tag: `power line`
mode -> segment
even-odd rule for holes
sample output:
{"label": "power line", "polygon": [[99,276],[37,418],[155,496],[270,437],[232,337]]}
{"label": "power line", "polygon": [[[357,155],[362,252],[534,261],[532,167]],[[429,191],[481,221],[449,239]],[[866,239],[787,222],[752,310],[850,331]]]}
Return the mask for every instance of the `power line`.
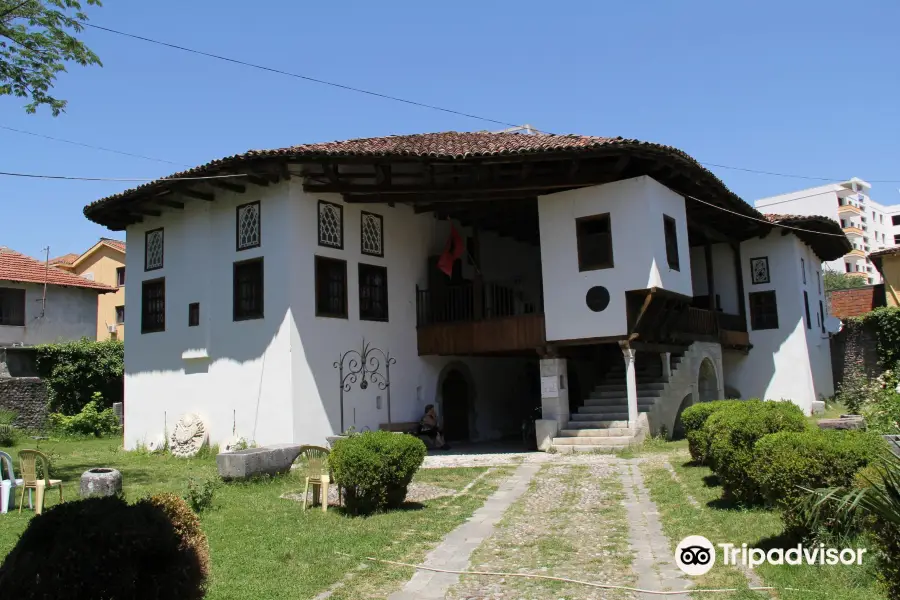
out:
{"label": "power line", "polygon": [[[731,166],[713,163],[698,161],[701,165],[741,171],[752,173],[781,177],[823,181],[837,183],[850,180],[849,178],[839,179],[782,173]],[[870,183],[900,183],[900,180],[870,180],[865,180]]]}
{"label": "power line", "polygon": [[186,177],[124,178],[114,178],[92,177],[69,176],[37,174],[32,174],[0,171],[0,176],[5,176],[29,178],[63,180],[90,181],[127,182],[183,181],[204,180],[246,177],[248,174],[232,174],[208,176]]}
{"label": "power line", "polygon": [[685,197],[700,203],[723,211],[734,215],[776,227],[814,234],[846,238],[845,234],[839,234],[816,231],[777,223],[771,221],[750,216],[704,201],[692,196],[685,194]]}
{"label": "power line", "polygon": [[438,111],[506,126],[516,127],[516,124],[506,122],[434,105],[428,104],[338,83],[248,62],[153,39],[85,22],[82,25],[111,33],[191,53],[221,60],[244,66],[292,77],[315,83],[364,94],[380,98]]}
{"label": "power line", "polygon": [[131,157],[137,158],[179,166],[190,167],[190,165],[185,164],[154,157],[138,154],[97,146],[84,143],[27,131],[3,125],[0,125],[0,129],[6,130],[18,133],[83,147]]}

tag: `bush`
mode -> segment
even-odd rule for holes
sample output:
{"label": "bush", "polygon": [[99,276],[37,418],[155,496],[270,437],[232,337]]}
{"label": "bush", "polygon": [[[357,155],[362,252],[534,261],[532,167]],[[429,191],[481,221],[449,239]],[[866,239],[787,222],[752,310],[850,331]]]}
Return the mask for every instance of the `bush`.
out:
{"label": "bush", "polygon": [[55,430],[64,435],[92,435],[98,437],[116,432],[119,428],[119,421],[110,407],[99,412],[98,407],[102,401],[99,392],[95,392],[93,401],[87,403],[78,415],[68,416],[61,413],[54,413],[49,416],[50,425]]}
{"label": "bush", "polygon": [[118,497],[104,497],[60,504],[33,518],[0,568],[0,588],[5,598],[65,598],[79,600],[132,598],[137,600],[167,598],[200,599],[204,597],[208,565],[208,550],[198,526],[185,516],[184,509],[176,510],[171,501],[143,500],[131,506]]}
{"label": "bush", "polygon": [[883,435],[890,434],[900,434],[900,394],[896,391],[900,374],[900,365],[896,365],[893,369],[887,370],[872,383],[868,401],[862,408],[861,412],[866,420],[867,430]]}
{"label": "bush", "polygon": [[17,413],[13,411],[2,409],[0,409],[0,446],[10,447],[15,443],[16,437],[16,432],[12,424],[17,417]]}
{"label": "bush", "polygon": [[91,400],[94,392],[100,392],[104,400],[100,408],[111,407],[113,403],[122,401],[123,395],[124,360],[124,344],[120,340],[94,341],[84,338],[78,341],[36,346],[36,359],[39,375],[47,382],[50,411],[74,416]]}
{"label": "bush", "polygon": [[763,402],[743,402],[716,412],[707,419],[704,428],[710,441],[708,460],[722,484],[725,497],[749,504],[759,501],[759,492],[750,476],[754,445],[764,436],[782,431],[804,431],[809,426],[801,408],[788,401],[767,401]]}
{"label": "bush", "polygon": [[738,400],[719,400],[695,404],[685,409],[680,416],[685,434],[688,441],[690,454],[695,464],[705,464],[709,443],[703,428],[706,421],[711,415],[718,411],[744,401]]}
{"label": "bush", "polygon": [[161,493],[148,497],[147,502],[161,509],[167,516],[180,540],[180,550],[196,556],[204,582],[209,574],[209,548],[207,539],[201,528],[199,519],[183,499],[172,493]]}
{"label": "bush", "polygon": [[876,332],[878,357],[883,366],[890,366],[900,360],[900,308],[883,306],[875,309],[858,318],[864,327],[872,328]]}
{"label": "bush", "polygon": [[214,494],[218,486],[218,480],[210,479],[198,484],[192,477],[188,483],[187,492],[183,498],[194,512],[199,513],[209,508],[211,508]]}
{"label": "bush", "polygon": [[405,498],[409,483],[426,456],[426,448],[423,442],[414,436],[383,431],[371,431],[336,441],[329,457],[329,464],[337,483],[344,491],[345,506],[352,512],[366,514],[381,509],[398,507]]}
{"label": "bush", "polygon": [[854,370],[846,374],[841,382],[838,384],[835,396],[835,400],[844,406],[849,414],[860,414],[863,406],[872,398],[876,391],[876,384],[870,381],[867,375],[863,372]]}
{"label": "bush", "polygon": [[813,534],[825,535],[831,538],[841,537],[858,533],[859,520],[841,518],[834,512],[830,515],[819,515],[819,526],[813,527],[805,489],[844,487],[851,485],[858,471],[877,459],[885,450],[885,443],[879,436],[862,432],[811,429],[803,432],[785,431],[765,436],[755,444],[750,474],[762,497],[768,505],[780,508],[786,532],[795,537],[808,539]]}

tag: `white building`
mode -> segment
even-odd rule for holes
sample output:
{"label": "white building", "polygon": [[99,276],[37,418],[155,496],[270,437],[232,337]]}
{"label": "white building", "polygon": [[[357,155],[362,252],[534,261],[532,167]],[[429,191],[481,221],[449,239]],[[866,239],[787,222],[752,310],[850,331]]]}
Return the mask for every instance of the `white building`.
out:
{"label": "white building", "polygon": [[85,338],[96,339],[97,327],[97,294],[115,292],[113,288],[59,269],[0,245],[0,347],[18,345],[30,345]]}
{"label": "white building", "polygon": [[[650,430],[676,430],[679,410],[692,403],[730,395],[792,400],[807,411],[833,391],[819,262],[842,257],[849,247],[845,237],[784,234],[684,153],[669,147],[614,138],[449,132],[318,144],[250,153],[212,162],[180,176],[224,176],[200,181],[160,180],[90,204],[84,212],[92,220],[128,235],[127,326],[134,334],[126,338],[125,435],[127,447],[157,440],[183,413],[199,413],[216,443],[238,435],[264,444],[293,441],[314,444],[351,426],[361,429],[418,420],[427,404],[437,405],[449,439],[481,440],[520,435],[522,420],[540,410],[539,440],[564,449],[624,445]],[[837,222],[816,218],[798,221],[806,228],[840,233]],[[438,269],[442,252],[449,275]]]}
{"label": "white building", "polygon": [[757,200],[754,205],[764,212],[803,215],[822,215],[838,221],[852,246],[851,250],[844,256],[827,263],[826,268],[838,272],[844,272],[861,278],[868,284],[882,283],[882,278],[867,257],[869,253],[900,244],[900,205],[885,206],[871,199],[870,195],[871,185],[860,179],[854,178],[845,182],[825,185]]}

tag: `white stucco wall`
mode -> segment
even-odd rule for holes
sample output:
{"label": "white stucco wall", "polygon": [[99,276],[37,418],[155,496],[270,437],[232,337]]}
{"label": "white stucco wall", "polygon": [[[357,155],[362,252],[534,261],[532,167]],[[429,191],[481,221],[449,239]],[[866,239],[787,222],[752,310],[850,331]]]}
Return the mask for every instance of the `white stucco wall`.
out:
{"label": "white stucco wall", "polygon": [[[813,401],[834,393],[831,380],[829,344],[816,326],[819,295],[816,288],[815,271],[809,264],[810,257],[814,258],[808,247],[792,235],[783,236],[778,229],[763,239],[755,238],[742,242],[741,247],[745,293],[776,290],[779,329],[755,330],[750,327],[749,335],[752,348],[747,355],[730,351],[724,354],[725,384],[740,391],[742,398],[760,398],[770,400],[791,399],[809,415]],[[765,284],[752,284],[751,279],[750,258],[768,256],[771,282]],[[812,329],[806,328],[803,289],[809,293]],[[801,257],[807,262],[807,285],[802,283]]]}
{"label": "white stucco wall", "polygon": [[[713,267],[713,273],[715,292],[719,297],[721,304],[722,311],[731,314],[739,314],[739,300],[733,250],[729,244],[713,244],[711,248]],[[706,272],[705,247],[699,246],[690,248],[691,271],[693,275],[693,296],[699,296],[708,294]]]}
{"label": "white stucco wall", "polygon": [[[548,340],[568,340],[623,335],[627,332],[625,291],[659,287],[692,297],[691,268],[684,199],[649,177],[643,176],[622,181],[543,196],[538,199],[546,328]],[[614,268],[579,272],[575,220],[579,217],[610,213],[614,262]],[[669,268],[666,257],[663,221],[664,214],[676,219],[680,265],[679,272]],[[603,312],[592,312],[585,303],[586,291],[595,286],[605,286],[610,294],[610,304]]]}
{"label": "white stucco wall", "polygon": [[25,297],[25,326],[0,326],[0,346],[18,344],[32,345],[67,340],[75,340],[83,338],[96,339],[97,331],[97,301],[98,291],[93,289],[47,285],[46,304],[43,316],[41,315],[44,290],[43,285],[11,282],[0,282],[0,287],[26,290]]}

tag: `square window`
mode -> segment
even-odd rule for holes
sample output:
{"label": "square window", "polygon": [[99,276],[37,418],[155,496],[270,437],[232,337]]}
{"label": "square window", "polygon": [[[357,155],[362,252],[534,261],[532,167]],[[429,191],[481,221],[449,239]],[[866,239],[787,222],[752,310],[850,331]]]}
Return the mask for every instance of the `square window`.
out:
{"label": "square window", "polygon": [[576,219],[576,237],[579,267],[579,271],[584,271],[614,268],[610,214],[606,214],[584,217]]}
{"label": "square window", "polygon": [[668,266],[675,271],[680,271],[680,264],[678,251],[677,228],[675,219],[663,214],[665,241],[666,251]]}
{"label": "square window", "polygon": [[315,282],[316,304],[316,316],[348,319],[347,296],[347,261],[319,256],[315,256]]}
{"label": "square window", "polygon": [[234,263],[233,276],[233,321],[260,319],[264,317],[264,263],[262,258]]}
{"label": "square window", "polygon": [[368,255],[382,257],[384,256],[383,239],[383,216],[363,211],[361,213],[361,253]]}
{"label": "square window", "polygon": [[749,293],[750,317],[752,330],[778,329],[778,319],[777,310],[776,293],[773,289],[772,291],[754,292]]}
{"label": "square window", "polygon": [[117,267],[116,270],[116,278],[118,287],[123,287],[125,284],[125,267]]}
{"label": "square window", "polygon": [[819,304],[820,324],[822,333],[826,333],[825,325],[824,318],[825,320],[824,304],[820,299]]}
{"label": "square window", "polygon": [[142,288],[141,327],[141,334],[165,331],[165,278],[155,280],[143,281]]}
{"label": "square window", "polygon": [[321,200],[318,203],[318,241],[319,245],[343,250],[343,206]]}
{"label": "square window", "polygon": [[199,326],[200,320],[200,304],[196,302],[189,304],[189,312],[188,327],[194,327]]}
{"label": "square window", "polygon": [[145,271],[150,271],[162,268],[164,263],[164,230],[161,228],[145,232]]}
{"label": "square window", "polygon": [[751,274],[753,284],[763,284],[770,283],[770,276],[768,258],[766,257],[750,258]]}
{"label": "square window", "polygon": [[806,274],[806,270],[805,259],[801,258],[802,283],[806,286],[807,281]]}
{"label": "square window", "polygon": [[9,326],[25,326],[25,310],[26,302],[24,289],[8,288],[0,288],[0,325]]}
{"label": "square window", "polygon": [[115,321],[117,325],[123,325],[125,321],[125,309],[124,305],[120,305],[115,307]]}
{"label": "square window", "polygon": [[360,263],[358,267],[359,277],[359,307],[361,320],[388,321],[388,284],[386,267],[364,264]]}
{"label": "square window", "polygon": [[260,202],[257,201],[237,206],[236,211],[236,250],[239,251],[251,248],[259,247],[261,243],[261,233]]}
{"label": "square window", "polygon": [[805,311],[807,330],[812,328],[809,303],[808,294],[805,290],[803,293],[804,299]]}

